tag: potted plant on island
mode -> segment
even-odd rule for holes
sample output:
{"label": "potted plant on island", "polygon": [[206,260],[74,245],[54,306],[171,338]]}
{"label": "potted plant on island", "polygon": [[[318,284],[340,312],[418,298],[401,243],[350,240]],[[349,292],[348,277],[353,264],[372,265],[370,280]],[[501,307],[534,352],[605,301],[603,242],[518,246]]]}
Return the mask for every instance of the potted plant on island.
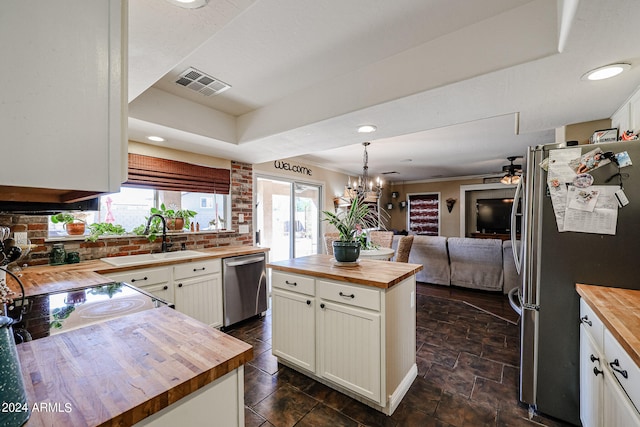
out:
{"label": "potted plant on island", "polygon": [[370,210],[370,206],[366,203],[362,197],[355,197],[347,210],[338,212],[322,211],[325,217],[323,220],[335,227],[339,234],[339,239],[333,243],[334,258],[339,262],[347,262],[351,263],[357,261],[359,256],[361,247],[360,236],[364,229],[377,227],[376,215]]}
{"label": "potted plant on island", "polygon": [[51,216],[51,222],[55,224],[62,223],[64,228],[68,235],[84,235],[86,227],[86,222],[83,220],[78,218],[71,214],[67,213],[59,213]]}

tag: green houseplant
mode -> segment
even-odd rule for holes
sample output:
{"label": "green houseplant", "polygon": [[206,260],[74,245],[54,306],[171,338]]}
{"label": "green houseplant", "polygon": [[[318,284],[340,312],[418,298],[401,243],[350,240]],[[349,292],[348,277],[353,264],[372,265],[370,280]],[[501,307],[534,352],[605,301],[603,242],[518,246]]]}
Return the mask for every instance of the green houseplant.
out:
{"label": "green houseplant", "polygon": [[154,207],[150,209],[151,214],[158,214],[163,216],[167,221],[167,229],[179,231],[185,228],[189,228],[191,221],[197,214],[197,212],[186,209],[175,209],[167,208],[163,202],[158,209]]}
{"label": "green houseplant", "polygon": [[351,202],[347,210],[337,212],[323,211],[325,217],[323,220],[335,227],[339,234],[339,239],[333,242],[334,258],[340,262],[355,262],[359,256],[361,247],[360,236],[364,229],[377,227],[377,216],[362,197],[355,197]]}
{"label": "green houseplant", "polygon": [[59,213],[51,216],[51,222],[55,224],[62,223],[64,228],[68,235],[84,235],[86,227],[86,222],[69,213]]}
{"label": "green houseplant", "polygon": [[145,233],[146,225],[147,222],[150,217],[155,214],[163,216],[166,222],[167,230],[176,230],[178,231],[189,227],[191,223],[191,219],[197,215],[197,212],[186,209],[177,209],[167,208],[163,202],[158,209],[154,207],[150,208],[150,216],[145,218],[145,223],[138,226],[133,229],[132,232],[137,235],[145,235],[151,243],[156,240],[157,236],[163,232],[162,222],[160,218],[154,216],[152,219],[147,233]]}
{"label": "green houseplant", "polygon": [[126,233],[126,230],[121,225],[102,222],[104,223],[94,223],[89,225],[89,235],[84,240],[93,242],[97,241],[99,236],[106,235],[122,235]]}

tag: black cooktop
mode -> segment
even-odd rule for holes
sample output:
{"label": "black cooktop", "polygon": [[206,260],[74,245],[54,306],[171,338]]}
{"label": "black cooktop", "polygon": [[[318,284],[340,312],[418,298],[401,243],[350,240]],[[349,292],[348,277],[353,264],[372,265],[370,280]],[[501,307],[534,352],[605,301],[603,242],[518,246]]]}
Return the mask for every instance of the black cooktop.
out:
{"label": "black cooktop", "polygon": [[173,305],[141,290],[122,282],[112,282],[107,284],[66,291],[26,297],[23,307],[21,299],[16,299],[6,310],[8,316],[17,320],[22,313],[22,320],[12,326],[16,344],[65,332],[95,323],[149,309]]}

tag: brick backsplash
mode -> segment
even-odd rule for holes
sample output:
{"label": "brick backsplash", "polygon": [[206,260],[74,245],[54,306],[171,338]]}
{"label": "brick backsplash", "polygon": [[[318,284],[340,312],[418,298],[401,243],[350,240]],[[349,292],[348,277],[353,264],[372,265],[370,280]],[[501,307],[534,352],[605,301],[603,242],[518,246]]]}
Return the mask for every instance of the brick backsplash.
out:
{"label": "brick backsplash", "polygon": [[[49,254],[54,243],[64,243],[67,252],[74,251],[79,252],[81,260],[91,260],[105,257],[159,252],[161,238],[152,243],[145,238],[138,236],[129,236],[101,238],[96,242],[86,242],[81,239],[58,239],[47,241],[48,233],[48,217],[43,215],[0,214],[0,225],[6,225],[11,227],[12,231],[22,232],[26,231],[33,246],[31,251],[25,259],[20,260],[20,264],[34,265],[47,264],[49,259]],[[181,232],[168,234],[170,240],[173,244],[170,250],[180,250],[182,243],[189,249],[193,250],[211,248],[222,246],[232,246],[253,245],[253,227],[252,223],[253,211],[252,207],[253,201],[253,173],[251,164],[232,162],[231,167],[231,198],[232,210],[231,227],[235,232]],[[240,224],[249,226],[249,234],[241,234],[237,232]],[[239,223],[238,216],[241,212],[244,216],[244,223]]]}

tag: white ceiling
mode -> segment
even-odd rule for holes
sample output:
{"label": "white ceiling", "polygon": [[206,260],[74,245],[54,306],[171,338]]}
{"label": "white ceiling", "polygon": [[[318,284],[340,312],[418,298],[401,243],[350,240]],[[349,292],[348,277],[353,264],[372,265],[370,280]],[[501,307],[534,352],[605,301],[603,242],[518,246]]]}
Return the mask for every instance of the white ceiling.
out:
{"label": "white ceiling", "polygon": [[[212,0],[200,9],[182,9],[162,0],[129,1],[129,139],[145,142],[148,135],[161,135],[168,140],[160,145],[254,164],[291,157],[355,175],[362,171],[362,142],[370,139],[369,156],[370,173],[399,172],[386,178],[397,181],[490,174],[500,170],[508,155],[523,155],[527,146],[555,141],[555,127],[610,117],[640,83],[640,28],[632,17],[640,17],[640,3],[636,0],[474,0],[324,0]],[[174,83],[179,74],[191,66],[233,86],[227,92],[211,97],[200,95]],[[583,73],[598,66],[621,61],[633,64],[631,70],[608,81],[590,82],[579,80]],[[379,131],[368,135],[357,134],[357,125],[374,123]]]}

